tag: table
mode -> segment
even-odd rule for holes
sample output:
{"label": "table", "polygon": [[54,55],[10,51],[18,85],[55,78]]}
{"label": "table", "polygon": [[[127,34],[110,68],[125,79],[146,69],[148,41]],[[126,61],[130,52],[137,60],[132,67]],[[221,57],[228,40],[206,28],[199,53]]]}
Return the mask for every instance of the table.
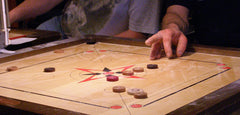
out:
{"label": "table", "polygon": [[[226,48],[222,49],[211,47],[194,45],[189,47],[183,57],[171,59],[164,58],[157,60],[149,60],[150,48],[145,46],[143,40],[135,40],[123,38],[117,38],[102,36],[89,36],[85,39],[73,38],[51,42],[19,50],[16,54],[1,57],[0,65],[0,88],[1,104],[7,106],[41,114],[101,114],[105,115],[120,114],[128,115],[163,114],[195,114],[203,112],[209,112],[216,113],[216,110],[226,108],[235,102],[239,103],[240,79],[240,56],[239,49]],[[140,88],[149,94],[147,99],[137,99],[125,92],[121,93],[116,93],[112,92],[112,87],[117,85],[125,86],[127,89],[132,88]],[[144,72],[139,73],[135,73],[131,76],[126,76],[121,74],[122,71],[131,69],[134,67],[144,67]],[[109,75],[114,75],[119,77],[119,81],[114,82],[110,82],[105,79]],[[159,69],[147,69],[146,64],[158,64]],[[18,66],[18,70],[9,72],[5,71],[8,66]],[[54,67],[57,71],[47,73],[42,70],[47,67]],[[59,49],[63,50],[63,53],[54,53]]]}

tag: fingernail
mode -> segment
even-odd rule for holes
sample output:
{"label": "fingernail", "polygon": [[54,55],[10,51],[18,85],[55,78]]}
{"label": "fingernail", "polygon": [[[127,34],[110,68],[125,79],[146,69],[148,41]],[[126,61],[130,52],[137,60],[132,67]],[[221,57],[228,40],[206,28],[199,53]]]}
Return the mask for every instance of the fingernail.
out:
{"label": "fingernail", "polygon": [[154,60],[155,58],[154,57],[150,57],[150,60]]}
{"label": "fingernail", "polygon": [[179,57],[182,56],[183,52],[182,51],[178,51],[178,55]]}
{"label": "fingernail", "polygon": [[149,46],[150,46],[150,43],[147,41],[144,43]]}
{"label": "fingernail", "polygon": [[169,59],[171,57],[171,53],[168,53],[166,54]]}

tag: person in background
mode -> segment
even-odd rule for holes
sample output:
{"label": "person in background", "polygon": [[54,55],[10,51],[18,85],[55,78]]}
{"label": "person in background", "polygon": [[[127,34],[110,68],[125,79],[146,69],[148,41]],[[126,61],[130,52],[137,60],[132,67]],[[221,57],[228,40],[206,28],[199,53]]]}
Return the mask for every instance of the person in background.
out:
{"label": "person in background", "polygon": [[[80,0],[72,0],[68,2],[64,14],[50,21],[45,22],[45,25],[38,26],[42,28],[45,26],[52,26],[58,28],[55,31],[72,36],[78,36],[78,34],[92,34],[101,35],[122,37],[129,38],[135,38],[146,39],[148,34],[152,34],[156,33],[159,29],[159,12],[160,0],[142,0],[141,2],[137,0]],[[63,0],[43,0],[36,2],[36,0],[26,0],[14,9],[10,11],[10,22],[14,22],[38,16],[43,14],[49,11],[56,6],[61,3],[66,2]]]}
{"label": "person in background", "polygon": [[[187,44],[193,37],[195,43],[210,45],[222,46],[229,47],[240,47],[240,17],[236,16],[240,11],[240,6],[239,8],[240,1],[234,0],[169,0],[168,7],[165,15],[162,22],[162,29],[158,32],[149,38],[145,41],[146,45],[152,46],[150,57],[152,60],[161,58],[162,54],[165,52],[166,56],[170,59],[173,55],[173,51],[172,47],[175,46],[176,48],[176,54],[178,57],[183,55],[184,51],[186,50]],[[186,35],[188,32],[189,22],[193,25],[194,33],[186,37]],[[189,17],[191,17],[191,21],[189,21]]]}
{"label": "person in background", "polygon": [[17,7],[13,9],[9,12],[9,16],[10,22],[11,24],[15,22],[23,21],[27,19],[32,19],[27,21],[27,24],[25,28],[28,28],[41,30],[56,31],[62,33],[62,29],[60,24],[59,23],[59,22],[61,19],[63,12],[64,7],[67,2],[67,0],[50,0],[52,1],[46,0],[42,0],[38,2],[35,1],[37,0],[24,0],[20,2],[20,3]]}

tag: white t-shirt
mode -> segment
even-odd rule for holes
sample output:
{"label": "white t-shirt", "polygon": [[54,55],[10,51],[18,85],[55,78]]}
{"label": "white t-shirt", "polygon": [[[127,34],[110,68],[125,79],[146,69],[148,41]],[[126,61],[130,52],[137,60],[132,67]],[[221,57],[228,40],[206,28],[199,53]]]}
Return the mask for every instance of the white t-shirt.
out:
{"label": "white t-shirt", "polygon": [[138,32],[152,34],[156,33],[159,30],[160,0],[91,0],[85,1],[73,0],[67,8],[65,13],[63,16],[63,28],[66,32],[70,32],[73,36],[77,34],[91,34],[104,35],[111,36],[125,31],[129,29],[133,31]]}
{"label": "white t-shirt", "polygon": [[159,4],[160,6],[159,0],[122,0],[118,3],[117,3],[113,10],[112,14],[110,18],[105,25],[100,31],[95,34],[100,35],[114,35],[120,33],[129,29],[133,31],[138,32],[152,34],[156,33],[159,29],[159,19],[160,9]]}

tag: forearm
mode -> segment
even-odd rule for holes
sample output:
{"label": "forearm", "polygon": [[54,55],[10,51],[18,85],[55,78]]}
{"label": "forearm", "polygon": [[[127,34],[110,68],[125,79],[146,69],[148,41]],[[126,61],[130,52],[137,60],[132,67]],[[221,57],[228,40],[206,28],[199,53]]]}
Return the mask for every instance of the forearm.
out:
{"label": "forearm", "polygon": [[116,35],[113,36],[118,37],[131,38],[142,39],[146,39],[146,36],[141,33],[130,30],[129,30],[122,32]]}
{"label": "forearm", "polygon": [[39,15],[43,14],[47,12],[53,8],[58,4],[64,0],[43,0],[39,1],[35,0],[26,0],[23,2],[15,8],[11,10],[9,14],[10,22],[11,23],[19,21],[26,19],[35,17]]}
{"label": "forearm", "polygon": [[188,28],[189,24],[188,21],[187,17],[188,19],[188,9],[187,9],[184,7],[176,5],[172,6],[171,5],[168,9],[166,14],[163,19],[162,24],[162,29],[171,28],[173,28],[181,30],[182,32],[186,32]]}

